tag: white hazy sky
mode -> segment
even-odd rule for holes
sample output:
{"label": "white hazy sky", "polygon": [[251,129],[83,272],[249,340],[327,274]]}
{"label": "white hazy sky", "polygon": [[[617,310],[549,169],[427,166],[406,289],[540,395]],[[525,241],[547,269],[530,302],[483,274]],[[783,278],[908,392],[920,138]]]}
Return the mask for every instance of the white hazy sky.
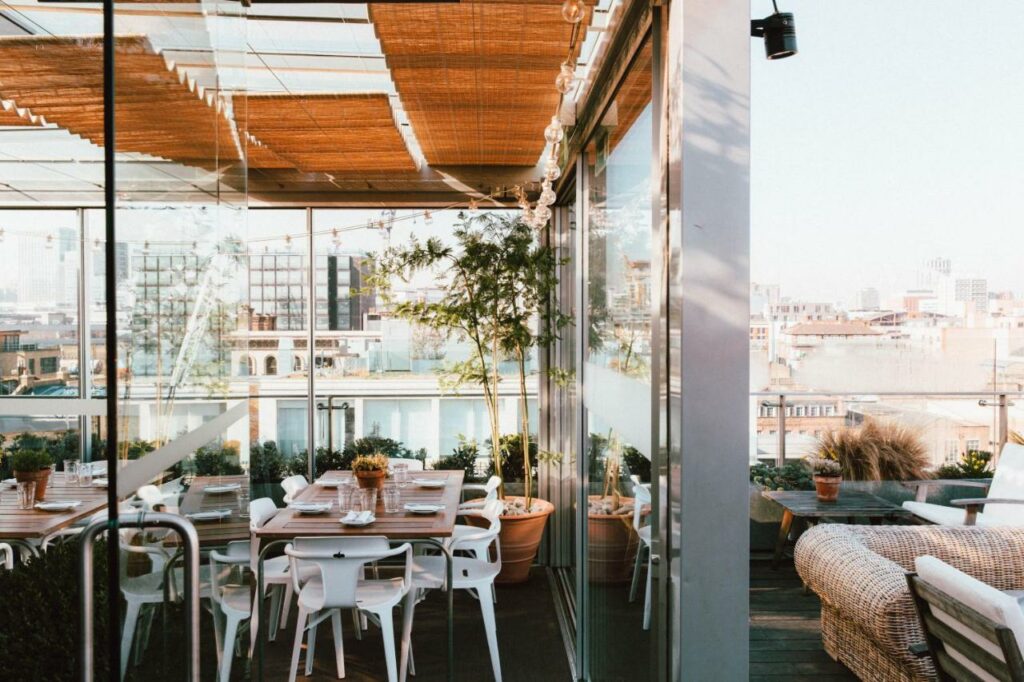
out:
{"label": "white hazy sky", "polygon": [[[913,285],[918,264],[936,255],[952,258],[956,273],[988,277],[990,289],[1012,289],[1024,296],[1024,206],[1024,1],[1002,0],[968,3],[945,0],[778,0],[780,10],[795,13],[800,54],[785,60],[767,62],[761,43],[755,40],[752,61],[752,275],[755,281],[781,283],[784,295],[831,300],[847,299],[862,286],[876,286],[885,294]],[[770,0],[752,0],[753,16],[771,14]]]}

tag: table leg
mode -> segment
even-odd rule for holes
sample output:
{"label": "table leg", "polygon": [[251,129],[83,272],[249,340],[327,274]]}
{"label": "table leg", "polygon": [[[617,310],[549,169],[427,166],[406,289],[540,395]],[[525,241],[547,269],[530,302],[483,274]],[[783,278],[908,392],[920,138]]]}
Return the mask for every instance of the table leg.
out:
{"label": "table leg", "polygon": [[778,569],[781,562],[784,550],[794,518],[793,513],[788,509],[784,509],[783,517],[776,542],[772,565],[772,569]]}

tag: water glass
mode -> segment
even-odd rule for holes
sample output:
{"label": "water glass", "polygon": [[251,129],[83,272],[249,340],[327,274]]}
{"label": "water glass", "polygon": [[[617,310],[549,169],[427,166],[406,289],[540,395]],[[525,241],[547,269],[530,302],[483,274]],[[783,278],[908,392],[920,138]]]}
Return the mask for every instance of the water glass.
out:
{"label": "water glass", "polygon": [[80,487],[91,487],[93,483],[93,473],[92,464],[84,463],[78,467],[78,483]]}
{"label": "water glass", "polygon": [[384,487],[383,494],[384,509],[386,513],[396,513],[399,511],[400,499],[400,491],[397,486],[389,485]]}
{"label": "water glass", "polygon": [[78,479],[78,468],[79,464],[77,460],[67,459],[63,461],[64,467],[64,475],[65,485],[69,485],[76,484]]}
{"label": "water glass", "polygon": [[354,497],[354,486],[348,482],[339,484],[337,493],[339,510],[343,515],[353,509]]}
{"label": "water glass", "polygon": [[20,509],[25,510],[32,509],[35,502],[36,481],[23,481],[17,483],[18,505]]}
{"label": "water glass", "polygon": [[369,511],[374,514],[376,510],[378,491],[376,488],[365,488],[359,490],[359,492],[361,503],[361,509],[365,511]]}
{"label": "water glass", "polygon": [[400,488],[405,488],[409,485],[408,465],[403,463],[396,463],[393,468],[394,470],[393,477],[395,481]]}

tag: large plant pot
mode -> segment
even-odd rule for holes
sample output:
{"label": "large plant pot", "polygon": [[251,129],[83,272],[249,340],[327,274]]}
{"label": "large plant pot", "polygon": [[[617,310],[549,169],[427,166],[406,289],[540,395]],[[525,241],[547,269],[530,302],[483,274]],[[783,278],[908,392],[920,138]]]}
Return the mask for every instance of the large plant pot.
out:
{"label": "large plant pot", "polygon": [[44,499],[47,486],[51,472],[49,468],[35,471],[14,471],[14,476],[17,482],[23,482],[34,481],[36,485],[35,490],[35,500],[40,501]]}
{"label": "large plant pot", "polygon": [[[516,516],[502,516],[499,540],[501,544],[502,569],[495,582],[501,584],[523,583],[528,579],[531,566],[536,555],[543,535],[548,517],[553,513],[554,507],[549,501],[533,498],[534,505],[541,507],[540,511]],[[506,501],[523,498],[505,497]],[[470,516],[470,520],[483,521]]]}
{"label": "large plant pot", "polygon": [[387,471],[372,471],[368,472],[358,472],[354,474],[359,488],[366,489],[382,489],[387,475]]}
{"label": "large plant pot", "polygon": [[[630,580],[639,545],[639,538],[632,526],[633,512],[625,514],[588,514],[588,580],[593,583],[623,583]],[[623,504],[631,504],[634,499],[622,496],[619,501]],[[590,500],[600,500],[602,496],[591,496]]]}

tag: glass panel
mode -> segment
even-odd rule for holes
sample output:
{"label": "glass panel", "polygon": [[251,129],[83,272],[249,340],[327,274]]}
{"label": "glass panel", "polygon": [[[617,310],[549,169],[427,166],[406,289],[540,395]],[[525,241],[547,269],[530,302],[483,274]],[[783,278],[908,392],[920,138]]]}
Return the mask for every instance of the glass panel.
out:
{"label": "glass panel", "polygon": [[[643,547],[634,526],[634,499],[638,493],[629,476],[650,477],[651,375],[651,197],[652,115],[650,83],[650,47],[648,43],[630,71],[587,151],[586,305],[588,322],[583,370],[588,440],[585,450],[590,481],[587,538],[587,606],[585,611],[590,680],[611,680],[645,674],[649,666],[649,650],[645,616],[645,561],[642,555],[637,569],[635,559]],[[631,580],[638,588],[640,596],[632,600]]]}

